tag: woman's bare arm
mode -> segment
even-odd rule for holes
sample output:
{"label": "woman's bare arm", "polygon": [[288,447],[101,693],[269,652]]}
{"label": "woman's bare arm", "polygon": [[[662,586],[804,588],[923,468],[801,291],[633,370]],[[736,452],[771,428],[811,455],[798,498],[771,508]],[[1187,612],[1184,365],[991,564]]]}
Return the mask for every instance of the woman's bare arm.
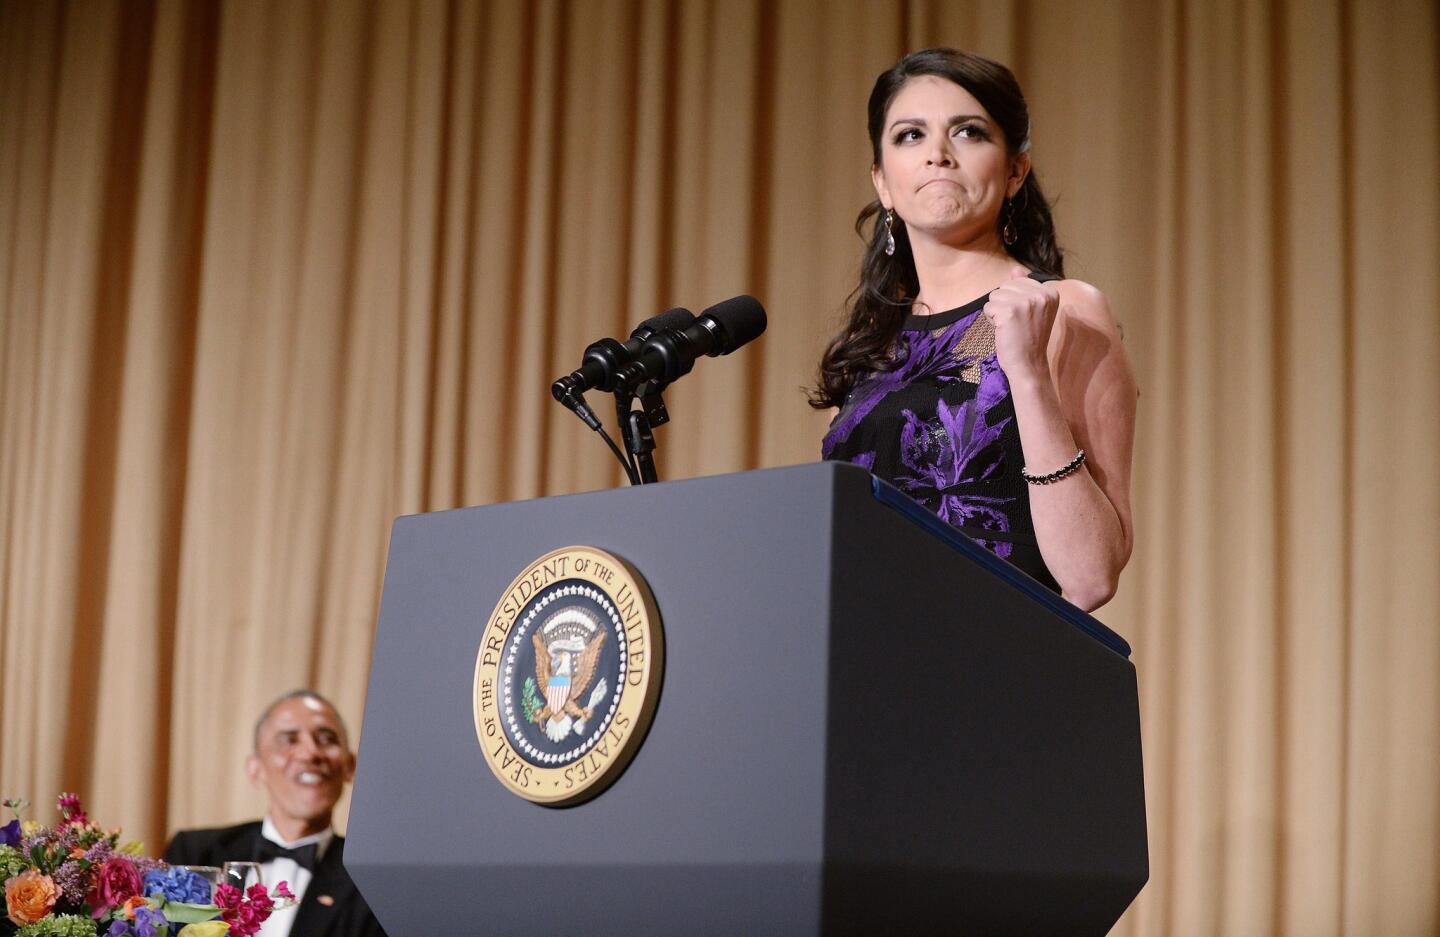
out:
{"label": "woman's bare arm", "polygon": [[1069,602],[1090,611],[1112,598],[1134,542],[1129,492],[1137,390],[1115,319],[1102,292],[1079,280],[1040,285],[1033,280],[1001,288],[986,310],[996,324],[997,350],[1011,386],[1026,467],[1033,474],[1046,474],[1066,465],[1082,447],[1087,458],[1080,470],[1050,485],[1030,485],[1031,511],[1041,554]]}

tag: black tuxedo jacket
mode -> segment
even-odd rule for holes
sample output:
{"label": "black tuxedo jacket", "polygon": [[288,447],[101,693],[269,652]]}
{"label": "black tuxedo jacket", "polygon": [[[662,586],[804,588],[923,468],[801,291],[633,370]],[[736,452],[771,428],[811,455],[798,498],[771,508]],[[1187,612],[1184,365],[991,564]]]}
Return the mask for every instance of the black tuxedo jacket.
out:
{"label": "black tuxedo jacket", "polygon": [[[336,835],[319,861],[298,909],[291,931],[291,937],[386,937],[384,932],[342,865],[344,838]],[[222,866],[225,861],[254,861],[261,838],[261,822],[255,821],[227,828],[179,831],[167,847],[163,860],[171,864]],[[320,902],[321,896],[328,896],[333,902]]]}

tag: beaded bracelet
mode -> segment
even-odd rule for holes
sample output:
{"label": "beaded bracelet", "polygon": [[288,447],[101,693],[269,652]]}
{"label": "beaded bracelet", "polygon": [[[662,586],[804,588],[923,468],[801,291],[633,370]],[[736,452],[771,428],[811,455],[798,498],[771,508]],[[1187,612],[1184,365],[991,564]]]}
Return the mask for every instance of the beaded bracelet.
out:
{"label": "beaded bracelet", "polygon": [[1062,479],[1078,470],[1085,463],[1086,455],[1084,449],[1079,449],[1074,457],[1069,463],[1050,473],[1042,475],[1035,475],[1030,473],[1027,467],[1022,467],[1021,474],[1025,481],[1033,485],[1047,485]]}

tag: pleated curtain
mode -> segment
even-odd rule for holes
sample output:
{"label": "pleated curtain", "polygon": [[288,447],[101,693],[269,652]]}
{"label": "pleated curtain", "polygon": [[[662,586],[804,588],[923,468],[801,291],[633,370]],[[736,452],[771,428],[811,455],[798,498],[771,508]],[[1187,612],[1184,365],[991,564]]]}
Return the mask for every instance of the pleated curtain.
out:
{"label": "pleated curtain", "polygon": [[0,4],[0,794],[29,797],[42,820],[60,789],[80,791],[94,817],[160,847],[176,828],[245,820],[264,807],[241,773],[258,709],[289,688],[311,685],[337,701],[364,753],[361,717],[390,522],[398,515],[621,485],[604,445],[547,394],[589,343],[676,304],[699,309],[745,291],[769,310],[767,335],[734,356],[701,362],[666,398],[675,421],[658,431],[660,476],[670,479],[813,461],[826,423],[803,396],[859,271],[854,215],[871,198],[864,104],[874,77],[908,50],[941,44],[973,49],[1011,64],[1031,100],[1035,168],[1052,197],[1070,275],[1098,284],[1116,308],[1141,388],[1135,467],[1136,550],[1117,596],[1098,616],[1132,642],[1140,682],[1152,877],[1116,935],[1422,936],[1440,932],[1440,122],[1440,17],[1432,0],[1187,0],[903,2],[379,2],[7,0]]}

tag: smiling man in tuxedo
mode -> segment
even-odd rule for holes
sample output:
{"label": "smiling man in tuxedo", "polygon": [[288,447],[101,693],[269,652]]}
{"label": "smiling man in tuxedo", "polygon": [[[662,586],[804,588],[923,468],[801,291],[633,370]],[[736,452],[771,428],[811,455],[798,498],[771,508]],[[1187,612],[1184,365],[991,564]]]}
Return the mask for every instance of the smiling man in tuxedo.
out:
{"label": "smiling man in tuxedo", "polygon": [[262,937],[384,937],[384,933],[342,865],[344,838],[336,835],[331,825],[334,806],[354,774],[355,757],[349,748],[345,727],[332,703],[311,690],[297,690],[280,697],[265,710],[255,726],[253,754],[246,760],[246,772],[252,783],[267,793],[268,805],[265,819],[227,828],[179,831],[163,856],[171,864],[222,866],[226,861],[257,861],[262,864],[263,880],[268,887],[284,879],[300,903],[274,913],[259,932]]}

